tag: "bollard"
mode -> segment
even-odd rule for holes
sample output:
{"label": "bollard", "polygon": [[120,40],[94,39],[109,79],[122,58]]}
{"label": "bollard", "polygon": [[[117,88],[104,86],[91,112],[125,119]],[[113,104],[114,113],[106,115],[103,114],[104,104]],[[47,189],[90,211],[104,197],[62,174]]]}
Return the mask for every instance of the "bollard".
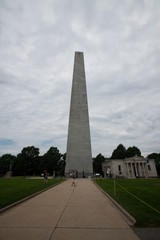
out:
{"label": "bollard", "polygon": [[114,196],[116,196],[116,181],[114,179]]}

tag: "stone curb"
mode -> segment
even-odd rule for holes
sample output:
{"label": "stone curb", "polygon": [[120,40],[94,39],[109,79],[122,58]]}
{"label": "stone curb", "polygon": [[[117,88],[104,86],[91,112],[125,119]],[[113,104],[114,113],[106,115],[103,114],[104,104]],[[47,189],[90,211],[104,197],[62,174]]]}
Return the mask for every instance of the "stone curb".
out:
{"label": "stone curb", "polygon": [[136,222],[135,218],[133,217],[123,208],[108,194],[95,182],[94,181],[93,179],[92,181],[102,192],[106,197],[107,195],[107,199],[108,197],[114,207],[116,207],[120,214],[125,220],[128,224],[128,225],[133,226],[134,226],[134,225]]}
{"label": "stone curb", "polygon": [[31,195],[24,198],[16,202],[5,207],[1,209],[0,210],[0,214],[1,214],[20,204],[36,196],[37,195],[38,195],[43,192],[50,189],[51,188],[52,188],[61,183],[67,180],[65,179],[64,181],[60,182],[59,182],[44,189]]}

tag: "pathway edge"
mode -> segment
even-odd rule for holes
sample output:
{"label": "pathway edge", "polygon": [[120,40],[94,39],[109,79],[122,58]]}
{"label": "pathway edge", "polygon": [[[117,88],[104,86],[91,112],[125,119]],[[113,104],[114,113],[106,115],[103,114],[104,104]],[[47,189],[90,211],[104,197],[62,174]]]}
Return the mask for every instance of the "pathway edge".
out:
{"label": "pathway edge", "polygon": [[46,188],[41,190],[41,191],[35,193],[24,198],[9,205],[1,209],[0,210],[0,214],[1,214],[7,211],[20,204],[36,196],[37,195],[38,195],[43,192],[50,189],[51,188],[55,187],[57,185],[62,183],[68,179],[64,179],[64,181],[60,182],[57,183]]}
{"label": "pathway edge", "polygon": [[136,219],[133,217],[123,208],[108,194],[92,179],[92,181],[102,192],[111,202],[114,207],[116,207],[120,214],[125,220],[128,224],[130,226],[134,226],[135,222],[136,224]]}

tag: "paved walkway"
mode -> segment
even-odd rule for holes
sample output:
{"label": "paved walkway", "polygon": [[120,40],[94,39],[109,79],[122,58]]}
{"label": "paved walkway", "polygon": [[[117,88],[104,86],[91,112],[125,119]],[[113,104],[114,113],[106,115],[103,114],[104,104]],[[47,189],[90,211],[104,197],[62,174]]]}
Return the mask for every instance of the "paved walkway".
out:
{"label": "paved walkway", "polygon": [[81,240],[79,239],[88,240],[131,240],[140,240],[137,236],[118,212],[112,205],[110,201],[92,181],[88,179],[76,179],[76,187],[71,187],[71,180],[69,179],[63,183],[52,188],[44,192],[8,211],[0,216],[0,239],[3,240],[64,240]]}

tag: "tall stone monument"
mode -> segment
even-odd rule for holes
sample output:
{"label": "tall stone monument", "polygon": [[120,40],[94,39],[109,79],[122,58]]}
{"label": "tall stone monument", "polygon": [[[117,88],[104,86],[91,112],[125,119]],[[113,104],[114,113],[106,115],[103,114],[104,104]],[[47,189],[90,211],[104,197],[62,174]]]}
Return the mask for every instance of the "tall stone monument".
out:
{"label": "tall stone monument", "polygon": [[89,122],[88,110],[87,95],[86,87],[85,72],[84,63],[83,52],[75,52],[74,66],[73,75],[72,88],[70,108],[69,124],[68,131],[68,139],[67,144],[66,161],[65,174],[67,178],[71,171],[75,171],[79,177],[85,177],[92,176],[93,174],[92,158],[91,149],[90,131]]}

